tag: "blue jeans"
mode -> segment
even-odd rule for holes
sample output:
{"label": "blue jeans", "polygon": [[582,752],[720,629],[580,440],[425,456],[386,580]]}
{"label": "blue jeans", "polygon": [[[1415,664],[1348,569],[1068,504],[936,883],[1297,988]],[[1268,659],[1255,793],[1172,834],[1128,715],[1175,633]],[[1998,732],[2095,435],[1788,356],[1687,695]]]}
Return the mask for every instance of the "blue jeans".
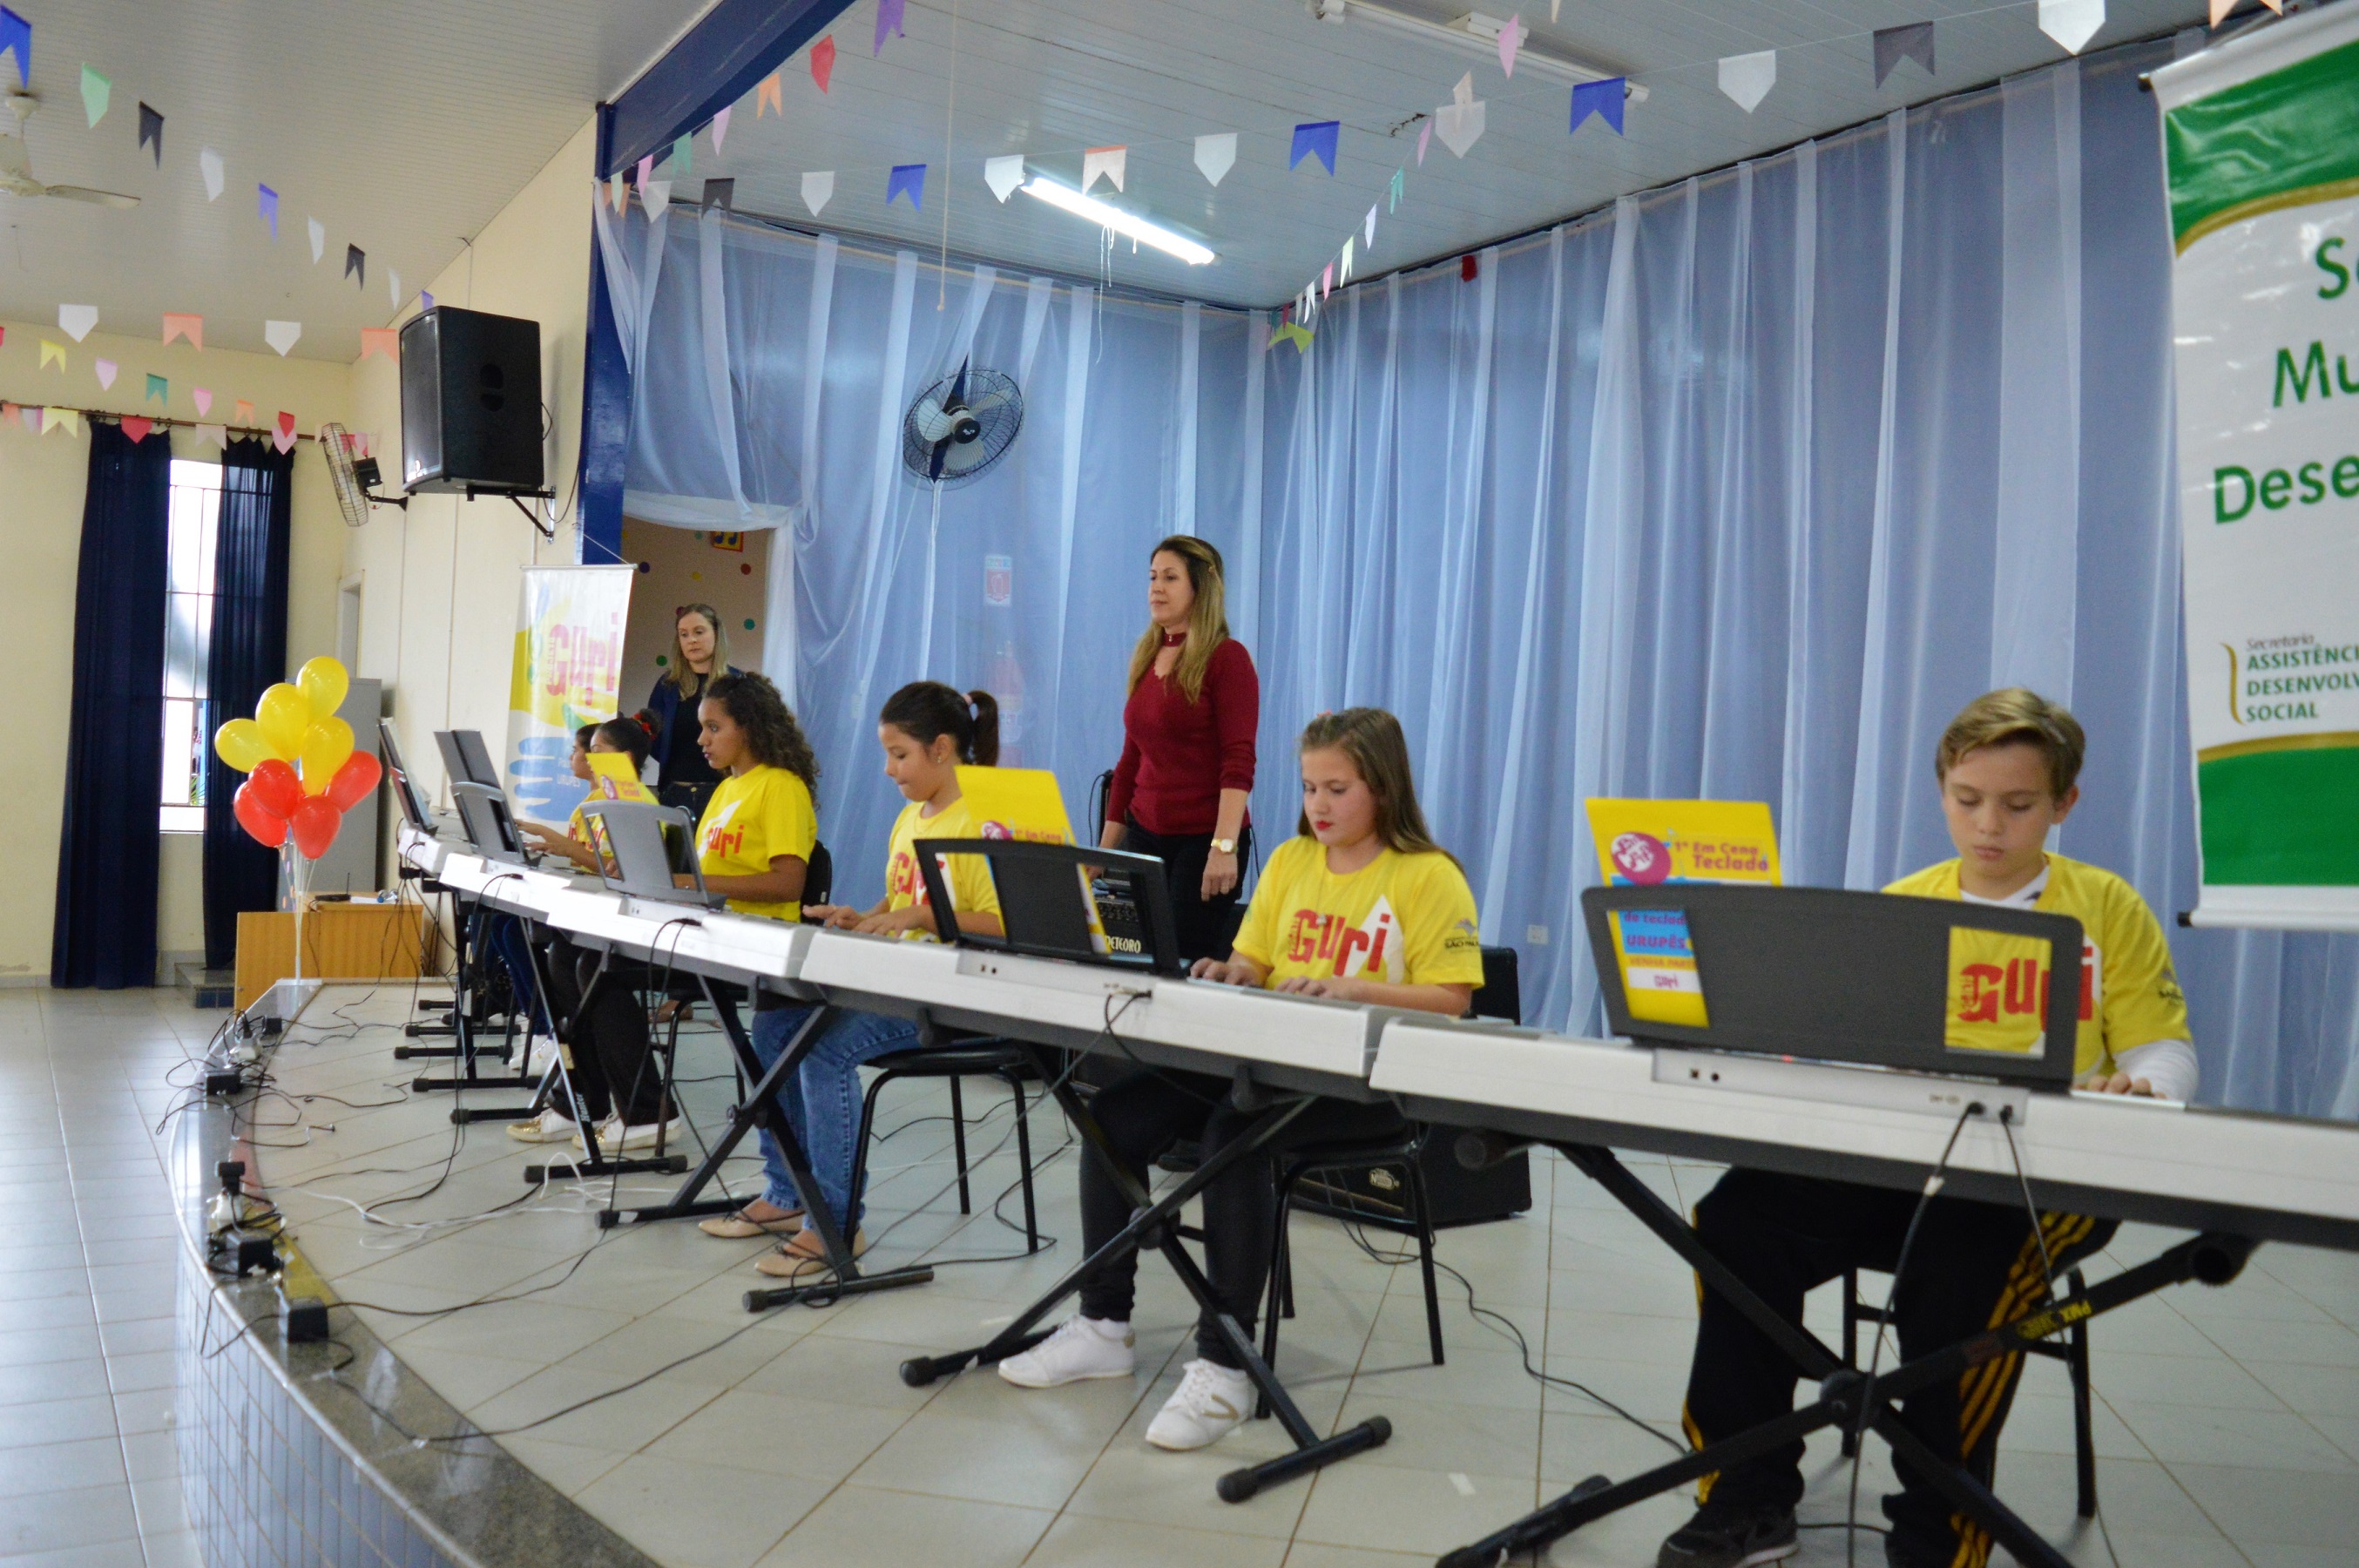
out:
{"label": "blue jeans", "polygon": [[[754,1051],[765,1072],[777,1062],[814,1008],[788,1007],[756,1012],[751,1016],[749,1033]],[[766,1127],[759,1133],[766,1179],[763,1199],[775,1208],[799,1212],[804,1205],[776,1139]],[[799,1138],[804,1138],[805,1118],[799,1074],[789,1074],[780,1083],[774,1103]]]}
{"label": "blue jeans", "polygon": [[858,1066],[877,1057],[917,1045],[917,1026],[910,1020],[851,1010],[837,1010],[832,1015],[802,1063],[789,1112],[822,1195],[848,1235],[859,1224],[860,1209],[850,1188],[858,1154],[863,1091]]}

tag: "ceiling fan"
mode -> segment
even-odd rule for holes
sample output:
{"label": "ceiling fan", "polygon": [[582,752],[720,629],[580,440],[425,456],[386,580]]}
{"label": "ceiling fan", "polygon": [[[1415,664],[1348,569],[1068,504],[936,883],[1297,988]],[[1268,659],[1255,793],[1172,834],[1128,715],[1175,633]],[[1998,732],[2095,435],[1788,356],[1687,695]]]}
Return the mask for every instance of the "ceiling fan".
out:
{"label": "ceiling fan", "polygon": [[39,103],[38,98],[27,93],[11,93],[0,97],[0,194],[31,197],[55,197],[123,209],[136,208],[140,199],[131,195],[71,185],[44,185],[31,171],[28,147],[24,136],[24,124]]}

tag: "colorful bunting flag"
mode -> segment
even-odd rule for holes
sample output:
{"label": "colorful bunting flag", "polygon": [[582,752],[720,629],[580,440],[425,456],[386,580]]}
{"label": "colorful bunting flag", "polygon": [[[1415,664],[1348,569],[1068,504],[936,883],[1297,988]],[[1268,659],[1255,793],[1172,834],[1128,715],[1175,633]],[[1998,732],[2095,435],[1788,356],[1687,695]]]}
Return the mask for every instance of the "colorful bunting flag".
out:
{"label": "colorful bunting flag", "polygon": [[1338,281],[1347,283],[1353,275],[1354,256],[1354,237],[1347,236],[1341,251]]}
{"label": "colorful bunting flag", "polygon": [[398,364],[398,331],[392,328],[362,328],[361,332],[362,352],[360,357],[364,362],[374,354],[381,354],[390,361]]}
{"label": "colorful bunting flag", "polygon": [[210,389],[199,387],[192,389],[192,400],[201,417],[208,414],[212,406],[213,396]]}
{"label": "colorful bunting flag", "polygon": [[94,360],[94,372],[103,390],[110,390],[120,368],[115,362],[102,357]]}
{"label": "colorful bunting flag", "polygon": [[886,202],[888,207],[897,197],[907,194],[913,209],[921,210],[924,181],[928,165],[920,164],[893,166],[888,178]]}
{"label": "colorful bunting flag", "polygon": [[668,158],[670,168],[670,177],[676,181],[692,172],[692,136],[683,136],[675,140]]}
{"label": "colorful bunting flag", "polygon": [[20,416],[20,406],[12,401],[0,400],[0,424],[15,423]]}
{"label": "colorful bunting flag", "polygon": [[94,306],[76,304],[60,305],[58,311],[59,326],[77,342],[82,341],[97,323],[98,312]]}
{"label": "colorful bunting flag", "polygon": [[903,23],[905,0],[878,0],[878,5],[872,56],[879,55],[887,35],[906,38]]}
{"label": "colorful bunting flag", "polygon": [[255,406],[247,399],[237,399],[234,404],[233,423],[241,428],[253,428],[255,417]]}
{"label": "colorful bunting flag", "polygon": [[93,127],[103,119],[108,109],[111,93],[111,80],[85,63],[82,66],[81,93],[85,107],[88,126]]}
{"label": "colorful bunting flag", "polygon": [[60,427],[76,435],[80,433],[80,411],[71,408],[51,407],[41,409],[40,430],[43,435]]}
{"label": "colorful bunting flag", "polygon": [[[781,76],[775,72],[756,85],[757,119],[766,113],[775,111],[783,116]],[[834,50],[832,38],[826,38],[814,48],[812,60],[813,75],[821,81],[821,91],[825,91],[826,70],[832,67]],[[822,66],[822,53],[826,62]]]}
{"label": "colorful bunting flag", "polygon": [[1472,74],[1469,71],[1453,90],[1453,103],[1436,108],[1431,123],[1446,147],[1461,159],[1484,133],[1486,120],[1486,103],[1473,97],[1473,87]]}
{"label": "colorful bunting flag", "polygon": [[1194,163],[1211,184],[1217,187],[1236,158],[1237,133],[1218,133],[1200,136],[1195,140]]}
{"label": "colorful bunting flag", "polygon": [[1416,156],[1418,165],[1421,167],[1426,156],[1434,126],[1434,120],[1430,116],[1426,116],[1420,125]]}
{"label": "colorful bunting flag", "polygon": [[[2077,55],[2106,21],[2106,0],[2039,0],[2038,16],[2039,29],[2070,53]],[[2213,8],[2216,14],[2220,9],[2216,0]]]}
{"label": "colorful bunting flag", "polygon": [[1293,343],[1299,353],[1306,352],[1312,340],[1312,333],[1299,322],[1289,320],[1270,332],[1267,346],[1273,347],[1281,343]]}
{"label": "colorful bunting flag", "polygon": [[162,343],[167,346],[178,338],[184,338],[195,348],[201,352],[203,344],[203,317],[200,314],[165,312],[162,317]]}
{"label": "colorful bunting flag", "polygon": [[265,330],[266,342],[282,357],[288,354],[301,334],[301,325],[298,321],[266,320]]}
{"label": "colorful bunting flag", "polygon": [[1894,68],[1904,59],[1916,60],[1930,75],[1935,73],[1935,41],[1934,22],[1927,21],[1875,30],[1872,38],[1875,85],[1880,89]]}
{"label": "colorful bunting flag", "polygon": [[125,434],[136,444],[155,429],[156,422],[151,419],[139,416],[123,416],[118,422]]}
{"label": "colorful bunting flag", "polygon": [[626,210],[628,196],[628,181],[625,174],[618,170],[613,174],[607,183],[607,188],[614,211],[619,215]]}
{"label": "colorful bunting flag", "polygon": [[1570,130],[1576,132],[1586,118],[1593,114],[1618,135],[1624,135],[1624,114],[1626,96],[1626,80],[1617,77],[1597,82],[1579,83],[1571,91]]}
{"label": "colorful bunting flag", "polygon": [[1405,169],[1397,169],[1390,181],[1388,197],[1387,214],[1396,212],[1405,190]]}
{"label": "colorful bunting flag", "polygon": [[225,425],[201,423],[194,427],[193,437],[200,443],[209,441],[224,451],[229,441]]}
{"label": "colorful bunting flag", "polygon": [[653,176],[655,162],[653,155],[641,158],[636,167],[636,185],[643,195]]}
{"label": "colorful bunting flag", "polygon": [[835,183],[834,171],[812,171],[802,174],[800,193],[809,212],[814,216],[818,216],[832,198]]}
{"label": "colorful bunting flag", "polygon": [[152,146],[155,166],[160,168],[165,122],[165,116],[142,101],[138,105],[139,128],[138,133],[138,145],[144,148]]}
{"label": "colorful bunting flag", "polygon": [[397,270],[388,267],[387,276],[389,304],[397,309],[400,303],[401,287]]}
{"label": "colorful bunting flag", "polygon": [[348,243],[343,268],[343,278],[353,279],[364,286],[366,259],[364,252],[356,245]]}
{"label": "colorful bunting flag", "polygon": [[224,170],[222,157],[210,147],[201,150],[200,160],[201,171],[209,201],[218,200],[224,188]]}
{"label": "colorful bunting flag", "polygon": [[296,433],[296,419],[293,413],[282,410],[277,414],[274,432],[274,442],[277,451],[283,454],[290,450],[294,443]]}
{"label": "colorful bunting flag", "polygon": [[1522,24],[1519,13],[1513,16],[1501,29],[1497,41],[1498,54],[1504,73],[1511,80],[1516,57],[1523,43],[1528,35],[1528,29]]}
{"label": "colorful bunting flag", "polygon": [[435,300],[430,291],[421,290],[419,297],[419,309],[421,312],[430,310],[435,308]]}
{"label": "colorful bunting flag", "polygon": [[1100,176],[1108,179],[1118,192],[1124,189],[1126,161],[1126,147],[1116,146],[1085,149],[1082,166],[1082,192],[1087,195]]}
{"label": "colorful bunting flag", "polygon": [[668,180],[651,180],[645,184],[641,191],[642,201],[651,222],[661,217],[669,207],[673,183]]}
{"label": "colorful bunting flag", "polygon": [[1289,169],[1297,168],[1306,156],[1318,158],[1331,176],[1334,175],[1341,122],[1332,121],[1299,124],[1294,127],[1289,159]]}
{"label": "colorful bunting flag", "polygon": [[0,51],[13,56],[20,77],[20,86],[28,89],[32,48],[32,31],[30,23],[12,9],[0,5]]}
{"label": "colorful bunting flag", "polygon": [[54,363],[60,374],[64,373],[67,364],[66,351],[63,346],[51,340],[44,338],[40,343],[38,368],[46,368]]}
{"label": "colorful bunting flag", "polygon": [[43,409],[38,406],[18,406],[17,412],[29,433],[38,434],[41,432]]}
{"label": "colorful bunting flag", "polygon": [[[823,94],[830,91],[832,68],[837,57],[837,48],[831,35],[822,38],[813,47],[810,61],[810,72],[814,82]],[[770,103],[783,116],[779,77],[775,74],[765,83]]]}
{"label": "colorful bunting flag", "polygon": [[734,178],[709,178],[703,182],[701,207],[729,212],[734,209]]}
{"label": "colorful bunting flag", "polygon": [[1777,51],[1765,50],[1742,55],[1722,58],[1718,62],[1718,84],[1721,90],[1747,114],[1751,114],[1774,85],[1777,78]]}
{"label": "colorful bunting flag", "polygon": [[1334,265],[1332,261],[1322,270],[1320,285],[1320,296],[1322,301],[1332,290],[1334,280]]}
{"label": "colorful bunting flag", "polygon": [[323,258],[326,237],[325,224],[315,218],[307,218],[307,230],[310,242],[312,261],[315,266]]}
{"label": "colorful bunting flag", "polygon": [[1364,247],[1372,248],[1377,215],[1377,205],[1372,204],[1365,216]]}
{"label": "colorful bunting flag", "polygon": [[987,184],[998,201],[1004,203],[1025,179],[1024,158],[1020,153],[993,157],[985,160],[984,176]]}
{"label": "colorful bunting flag", "polygon": [[716,112],[711,125],[714,151],[717,156],[721,152],[727,132],[733,108],[724,106]]}
{"label": "colorful bunting flag", "polygon": [[168,405],[168,382],[166,376],[149,372],[146,376],[146,400],[151,400]]}
{"label": "colorful bunting flag", "polygon": [[257,184],[259,215],[268,223],[273,241],[277,240],[279,195],[268,185]]}

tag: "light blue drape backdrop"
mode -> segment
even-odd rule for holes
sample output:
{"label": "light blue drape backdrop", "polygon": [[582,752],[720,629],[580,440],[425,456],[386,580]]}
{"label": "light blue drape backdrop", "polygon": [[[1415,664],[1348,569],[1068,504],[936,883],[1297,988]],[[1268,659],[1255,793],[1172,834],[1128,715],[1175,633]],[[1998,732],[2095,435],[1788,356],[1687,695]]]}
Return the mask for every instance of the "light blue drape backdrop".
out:
{"label": "light blue drape backdrop", "polygon": [[[1292,735],[1320,710],[1379,703],[1405,723],[1432,826],[1469,868],[1487,939],[1518,947],[1534,1021],[1586,1030],[1597,1015],[1576,899],[1596,873],[1580,802],[1592,794],[1767,800],[1774,809],[1789,881],[1869,887],[1947,855],[1930,757],[1948,717],[1982,690],[2019,681],[2071,703],[2092,736],[2082,803],[2056,846],[2127,876],[2168,922],[2192,902],[2195,868],[2180,640],[2165,216],[2153,107],[2136,82],[2168,45],[2076,60],[1648,195],[1453,265],[1337,292],[1308,352],[1267,344],[1268,317],[1111,297],[1091,288],[864,249],[712,213],[601,216],[601,248],[636,379],[628,510],[678,526],[777,527],[766,646],[822,758],[821,818],[844,897],[873,900],[897,795],[882,775],[874,713],[891,689],[924,675],[1000,696],[1011,762],[1055,769],[1077,817],[1119,750],[1126,652],[1142,626],[1147,551],[1167,532],[1201,533],[1228,557],[1231,623],[1261,670],[1264,718],[1254,815],[1272,833],[1293,823]],[[2310,1116],[2359,1116],[2359,942],[2342,937],[2172,931],[2210,1101]],[[935,494],[901,472],[902,410],[966,358],[1013,374],[1027,399],[1021,436],[1001,467],[970,487]]]}

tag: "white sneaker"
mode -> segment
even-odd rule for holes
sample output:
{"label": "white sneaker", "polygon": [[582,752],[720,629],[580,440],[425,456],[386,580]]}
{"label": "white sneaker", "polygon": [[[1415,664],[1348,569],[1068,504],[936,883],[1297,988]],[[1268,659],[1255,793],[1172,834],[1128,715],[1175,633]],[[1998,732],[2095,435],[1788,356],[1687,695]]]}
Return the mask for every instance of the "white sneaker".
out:
{"label": "white sneaker", "polygon": [[[678,1117],[663,1124],[633,1124],[625,1128],[610,1117],[597,1128],[598,1153],[610,1158],[628,1151],[654,1148],[660,1129],[667,1148],[678,1140],[683,1126]],[[587,1148],[578,1130],[571,1139],[576,1144]]]}
{"label": "white sneaker", "polygon": [[1242,1423],[1249,1416],[1254,1401],[1254,1388],[1246,1374],[1201,1358],[1187,1363],[1181,1383],[1151,1423],[1146,1435],[1149,1444],[1170,1451],[1190,1451],[1208,1446]]}
{"label": "white sneaker", "polygon": [[570,1140],[579,1142],[575,1122],[552,1107],[537,1116],[508,1124],[508,1136],[522,1142],[533,1144],[553,1143]]}
{"label": "white sneaker", "polygon": [[997,1363],[998,1375],[1010,1383],[1022,1388],[1047,1388],[1085,1379],[1127,1377],[1135,1369],[1135,1336],[1127,1323],[1114,1323],[1077,1316],[1068,1320],[1041,1343]]}
{"label": "white sneaker", "polygon": [[558,1052],[558,1042],[552,1035],[536,1034],[530,1038],[525,1072],[527,1076],[537,1077],[546,1073]]}

